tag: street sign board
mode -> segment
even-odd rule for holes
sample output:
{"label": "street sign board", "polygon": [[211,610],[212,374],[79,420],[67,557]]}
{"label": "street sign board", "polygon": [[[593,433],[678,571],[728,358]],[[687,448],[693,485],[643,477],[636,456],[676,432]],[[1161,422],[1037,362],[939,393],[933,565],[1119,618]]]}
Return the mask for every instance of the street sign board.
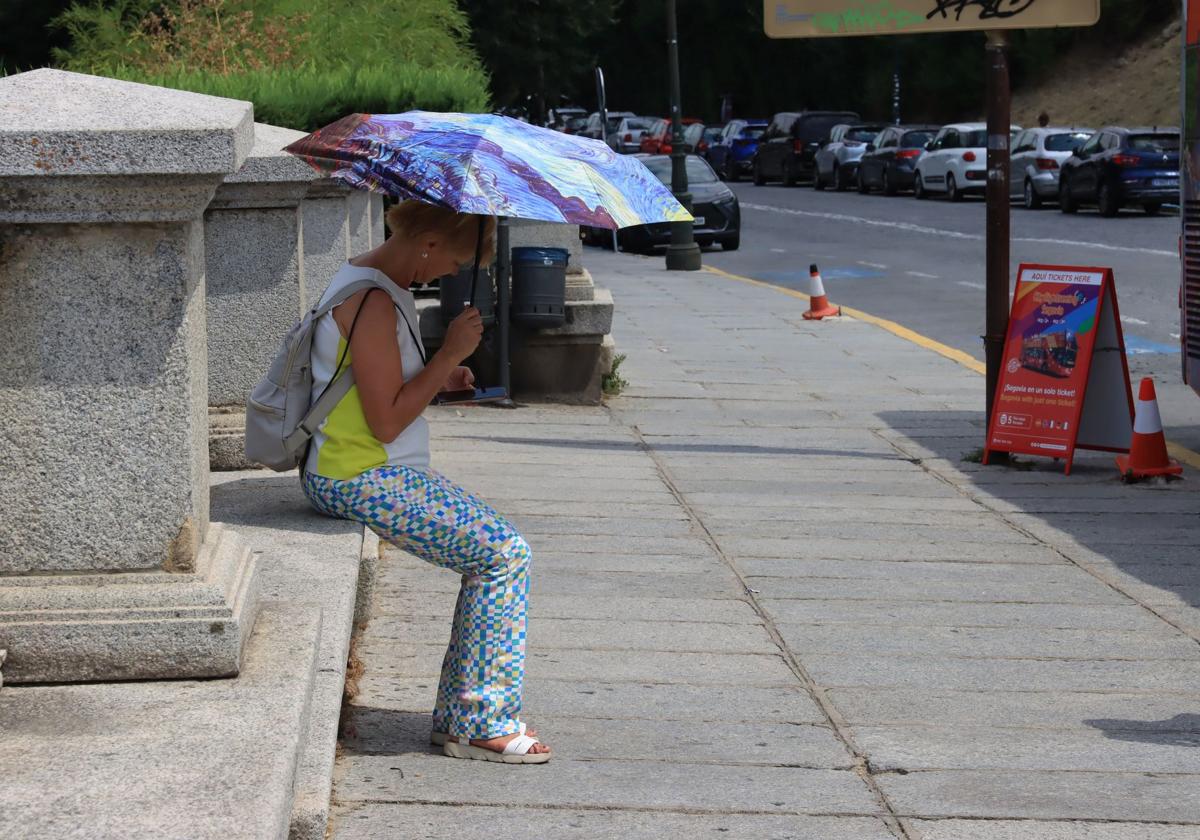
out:
{"label": "street sign board", "polygon": [[1065,459],[1066,474],[1070,473],[1075,448],[1127,452],[1133,429],[1133,403],[1112,269],[1068,266],[1020,265],[1004,349],[1003,359],[983,460],[986,465],[992,452],[1024,453]]}
{"label": "street sign board", "polygon": [[908,34],[956,31],[1042,28],[1093,25],[1099,20],[1101,0],[764,0],[764,28],[767,36],[773,38],[804,38],[857,35]]}

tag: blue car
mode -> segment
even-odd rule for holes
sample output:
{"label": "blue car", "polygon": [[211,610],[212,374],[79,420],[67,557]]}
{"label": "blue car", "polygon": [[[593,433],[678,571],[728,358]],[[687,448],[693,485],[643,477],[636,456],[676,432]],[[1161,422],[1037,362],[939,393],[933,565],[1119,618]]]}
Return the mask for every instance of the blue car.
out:
{"label": "blue car", "polygon": [[711,144],[706,153],[706,158],[715,171],[726,181],[737,181],[742,173],[750,171],[752,159],[760,138],[767,126],[766,120],[751,120],[739,119],[730,121],[724,128],[719,138]]}
{"label": "blue car", "polygon": [[1099,130],[1060,164],[1059,187],[1059,202],[1062,213],[1075,213],[1081,204],[1096,204],[1102,216],[1115,217],[1124,205],[1139,204],[1149,216],[1158,213],[1163,204],[1179,202],[1180,133],[1178,129],[1161,127],[1127,128],[1110,126]]}

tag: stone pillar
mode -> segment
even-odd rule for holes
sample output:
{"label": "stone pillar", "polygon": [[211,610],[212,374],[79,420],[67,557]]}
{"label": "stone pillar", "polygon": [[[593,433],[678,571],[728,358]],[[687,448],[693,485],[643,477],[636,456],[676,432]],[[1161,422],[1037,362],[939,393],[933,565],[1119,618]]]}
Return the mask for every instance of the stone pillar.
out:
{"label": "stone pillar", "polygon": [[323,288],[346,260],[352,255],[349,216],[349,198],[352,191],[340,182],[329,179],[320,179],[311,183],[301,207],[304,231],[303,244],[304,273],[314,285]]}
{"label": "stone pillar", "polygon": [[209,523],[204,249],[202,214],[225,175],[238,170],[252,143],[251,104],[45,68],[0,79],[0,339],[9,356],[0,369],[0,511],[0,648],[7,648],[6,683],[223,676],[236,675],[256,607],[255,560],[233,534]]}
{"label": "stone pillar", "polygon": [[281,339],[303,311],[323,290],[308,288],[302,256],[303,234],[301,203],[317,174],[305,163],[282,149],[305,134],[298,131],[255,123],[253,148],[243,167],[223,180],[205,214],[205,246],[207,272],[209,442],[210,468],[217,470],[250,469],[244,453],[245,396],[267,369]]}

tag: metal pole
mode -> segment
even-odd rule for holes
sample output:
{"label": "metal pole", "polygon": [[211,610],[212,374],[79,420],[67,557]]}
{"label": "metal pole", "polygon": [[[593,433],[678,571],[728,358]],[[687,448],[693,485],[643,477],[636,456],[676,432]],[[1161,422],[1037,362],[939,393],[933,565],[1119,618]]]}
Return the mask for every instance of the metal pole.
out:
{"label": "metal pole", "polygon": [[508,396],[496,404],[502,407],[514,408],[515,404],[512,399],[510,361],[510,292],[511,270],[510,237],[509,218],[499,216],[497,224],[496,239],[497,255],[496,259],[497,271],[497,339],[498,373],[499,383]]}
{"label": "metal pole", "polygon": [[1000,374],[1009,313],[1010,211],[1010,119],[1011,96],[1007,49],[1008,37],[1005,31],[988,31],[986,44],[987,70],[987,130],[988,136],[986,198],[986,330],[984,338],[986,363],[986,428],[990,428],[995,393]]}
{"label": "metal pole", "polygon": [[[607,120],[606,97],[606,87],[602,69],[598,65],[594,70],[597,93],[598,110],[600,121],[601,139],[607,146]],[[617,230],[612,230],[612,244],[614,253],[619,252],[619,240]]]}
{"label": "metal pole", "polygon": [[[675,0],[666,0],[668,57],[670,84],[670,106],[672,122],[672,190],[676,198],[690,213],[692,208],[691,197],[688,190],[681,112],[681,99]],[[666,253],[666,269],[671,270],[699,270],[701,266],[700,250],[694,240],[693,222],[671,222],[671,242]]]}

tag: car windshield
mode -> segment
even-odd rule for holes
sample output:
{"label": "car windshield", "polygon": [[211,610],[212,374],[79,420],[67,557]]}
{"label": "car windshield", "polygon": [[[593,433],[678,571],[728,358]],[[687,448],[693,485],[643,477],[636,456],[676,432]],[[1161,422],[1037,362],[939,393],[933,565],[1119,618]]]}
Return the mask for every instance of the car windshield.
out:
{"label": "car windshield", "polygon": [[574,130],[581,128],[587,125],[589,119],[585,116],[581,116],[577,117],[573,117],[567,120],[566,127],[570,128]]}
{"label": "car windshield", "polygon": [[900,146],[910,148],[916,148],[923,147],[929,143],[934,137],[936,132],[932,130],[920,130],[918,131],[911,131],[904,134]]}
{"label": "car windshield", "polygon": [[1168,152],[1177,152],[1180,147],[1179,136],[1174,134],[1141,134],[1139,135],[1130,135],[1129,139],[1128,148],[1132,150],[1163,153]]}
{"label": "car windshield", "polygon": [[654,121],[650,119],[642,118],[627,118],[627,127],[633,130],[644,130],[648,129],[653,125]]}
{"label": "car windshield", "polygon": [[[686,173],[689,184],[700,183],[712,183],[718,180],[714,172],[704,160],[694,156],[687,156],[686,161]],[[644,159],[643,162],[647,167],[664,185],[671,186],[671,158],[664,156]]]}
{"label": "car windshield", "polygon": [[799,120],[798,139],[806,141],[817,141],[827,139],[832,128],[845,120],[845,115],[829,115],[827,116],[816,116],[806,117]]}
{"label": "car windshield", "polygon": [[609,117],[606,121],[607,128],[611,132],[615,132],[618,128],[623,119],[622,117]]}
{"label": "car windshield", "polygon": [[749,126],[744,128],[739,132],[738,136],[742,138],[751,139],[758,139],[765,132],[766,126]]}
{"label": "car windshield", "polygon": [[842,139],[846,140],[864,142],[868,143],[873,141],[879,133],[879,129],[865,128],[854,128],[847,131]]}
{"label": "car windshield", "polygon": [[1046,136],[1044,144],[1046,151],[1063,152],[1070,152],[1079,149],[1091,135],[1085,131],[1053,134]]}
{"label": "car windshield", "polygon": [[987,148],[987,129],[979,129],[971,131],[963,131],[960,135],[960,148]]}

